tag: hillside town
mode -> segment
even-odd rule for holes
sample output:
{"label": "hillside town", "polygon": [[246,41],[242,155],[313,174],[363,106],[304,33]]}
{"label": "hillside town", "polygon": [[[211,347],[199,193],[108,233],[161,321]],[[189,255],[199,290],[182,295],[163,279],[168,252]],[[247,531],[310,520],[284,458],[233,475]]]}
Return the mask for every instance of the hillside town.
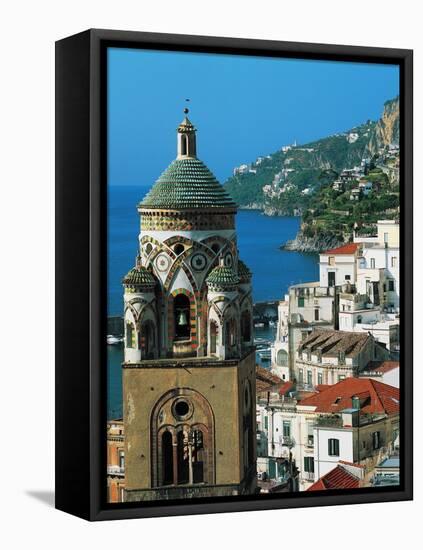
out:
{"label": "hillside town", "polygon": [[291,286],[289,292],[279,304],[276,340],[272,348],[271,375],[257,388],[257,434],[258,450],[257,467],[260,486],[266,491],[295,490],[299,491],[399,484],[399,414],[400,410],[399,315],[399,225],[397,221],[379,220],[376,235],[364,237],[355,235],[353,242],[320,254],[318,281]]}
{"label": "hillside town", "polygon": [[[349,238],[319,251],[318,279],[290,285],[284,298],[276,303],[277,318],[265,319],[269,310],[264,303],[259,321],[252,299],[252,272],[239,257],[235,223],[237,204],[196,155],[196,129],[186,116],[177,130],[177,156],[137,207],[141,217],[140,247],[134,266],[123,279],[124,309],[121,338],[108,337],[108,344],[123,343],[122,383],[123,417],[109,419],[107,426],[107,486],[109,502],[332,490],[398,485],[400,473],[400,255],[399,206],[366,210],[365,204],[376,205],[382,192],[398,203],[399,149],[394,142],[382,145],[369,157],[361,155],[359,165],[330,173],[320,199],[327,198],[326,213],[311,209],[303,215],[303,224],[330,223],[327,212],[341,220],[348,219]],[[283,147],[284,165],[263,194],[285,193],[295,167],[292,151],[305,155],[314,155],[314,147],[301,148],[296,143]],[[368,125],[338,137],[353,147],[365,138],[369,144]],[[233,171],[236,177],[252,173],[272,157],[259,157],[253,165],[241,165]],[[270,343],[253,332],[267,323],[275,328],[275,338]],[[302,195],[315,194],[313,186],[305,186]],[[363,215],[358,216],[358,205],[363,205]]]}
{"label": "hillside town", "polygon": [[[394,485],[399,483],[400,413],[399,313],[399,223],[391,220],[378,220],[375,235],[361,236],[355,233],[353,242],[319,254],[319,280],[291,286],[287,295],[279,302],[276,339],[271,349],[270,370],[256,365],[256,385],[257,489],[262,493],[340,489]],[[108,489],[110,502],[122,502],[125,494],[124,424],[121,418],[108,422]]]}

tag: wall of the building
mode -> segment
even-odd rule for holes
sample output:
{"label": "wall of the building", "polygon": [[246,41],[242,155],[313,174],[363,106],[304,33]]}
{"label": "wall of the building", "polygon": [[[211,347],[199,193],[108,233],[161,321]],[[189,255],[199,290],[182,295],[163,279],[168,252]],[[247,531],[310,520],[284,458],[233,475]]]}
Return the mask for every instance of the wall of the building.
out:
{"label": "wall of the building", "polygon": [[[319,276],[320,284],[323,288],[329,286],[329,278],[328,273],[331,272],[335,273],[335,285],[344,285],[347,281],[346,277],[349,277],[348,281],[352,284],[355,284],[357,275],[356,256],[355,254],[348,254],[334,255],[320,254],[319,271]],[[333,265],[330,265],[329,258],[333,258]]]}
{"label": "wall of the building", "polygon": [[243,449],[240,437],[240,423],[242,419],[240,408],[240,381],[248,377],[252,382],[253,391],[255,391],[255,373],[254,354],[252,353],[235,366],[225,366],[225,363],[217,362],[215,366],[199,362],[196,366],[189,365],[183,366],[177,362],[173,365],[168,363],[160,364],[151,363],[135,368],[123,368],[124,415],[125,425],[126,488],[130,490],[152,489],[152,467],[151,430],[150,421],[153,410],[160,398],[172,388],[190,388],[201,394],[209,403],[214,415],[215,447],[215,484],[220,485],[230,485],[242,483],[243,475]]}
{"label": "wall of the building", "polygon": [[[383,457],[387,456],[392,449],[396,434],[399,429],[399,416],[395,415],[355,428],[315,427],[314,436],[315,479],[318,479],[333,469],[340,460],[350,462],[359,463],[366,467],[367,471],[372,470],[380,461]],[[328,440],[332,438],[339,439],[339,456],[330,456],[328,453]],[[373,449],[373,432],[380,431],[380,447],[377,449]]]}

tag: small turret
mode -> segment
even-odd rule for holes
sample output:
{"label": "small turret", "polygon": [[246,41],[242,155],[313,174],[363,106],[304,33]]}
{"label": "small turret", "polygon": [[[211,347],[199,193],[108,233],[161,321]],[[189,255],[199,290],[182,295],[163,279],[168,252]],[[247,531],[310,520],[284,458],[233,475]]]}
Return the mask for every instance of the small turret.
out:
{"label": "small turret", "polygon": [[[179,126],[177,130],[177,159],[188,158],[196,158],[196,129],[187,116],[186,116]],[[188,109],[184,109],[185,113],[188,114]]]}

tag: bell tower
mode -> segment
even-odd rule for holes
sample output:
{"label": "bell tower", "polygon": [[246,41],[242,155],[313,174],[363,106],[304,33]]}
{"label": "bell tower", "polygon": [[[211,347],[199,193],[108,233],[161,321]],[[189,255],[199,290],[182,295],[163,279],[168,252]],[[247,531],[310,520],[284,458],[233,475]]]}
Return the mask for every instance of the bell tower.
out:
{"label": "bell tower", "polygon": [[161,175],[138,207],[140,218],[139,249],[135,265],[123,279],[124,294],[125,344],[123,371],[123,398],[124,402],[126,501],[132,501],[246,494],[254,492],[256,476],[255,431],[255,357],[252,338],[252,304],[251,273],[238,256],[235,225],[236,205],[212,173],[197,156],[196,129],[186,115],[177,129],[177,157]]}
{"label": "bell tower", "polygon": [[[179,126],[177,132],[177,159],[190,158],[196,158],[196,132],[194,127],[190,121],[186,116]],[[188,108],[184,110],[188,112]]]}

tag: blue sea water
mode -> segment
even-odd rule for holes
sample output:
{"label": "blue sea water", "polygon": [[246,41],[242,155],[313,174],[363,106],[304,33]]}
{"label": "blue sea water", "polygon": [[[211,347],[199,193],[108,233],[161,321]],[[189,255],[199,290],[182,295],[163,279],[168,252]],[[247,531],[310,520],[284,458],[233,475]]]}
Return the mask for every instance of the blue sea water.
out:
{"label": "blue sea water", "polygon": [[[316,280],[318,276],[318,255],[308,254],[281,250],[279,246],[287,240],[294,238],[299,228],[300,219],[296,217],[270,217],[262,215],[260,211],[240,210],[236,217],[236,225],[240,257],[246,263],[253,273],[253,296],[255,302],[282,299],[289,286],[297,283]],[[123,277],[134,264],[137,251],[140,222],[136,206],[148,191],[150,187],[134,186],[110,186],[108,194],[108,315],[121,315],[123,311],[123,291],[121,282]],[[108,418],[119,417],[122,413],[121,363],[123,351],[121,346],[108,346]],[[268,328],[260,332],[260,336],[267,338],[271,337]]]}

